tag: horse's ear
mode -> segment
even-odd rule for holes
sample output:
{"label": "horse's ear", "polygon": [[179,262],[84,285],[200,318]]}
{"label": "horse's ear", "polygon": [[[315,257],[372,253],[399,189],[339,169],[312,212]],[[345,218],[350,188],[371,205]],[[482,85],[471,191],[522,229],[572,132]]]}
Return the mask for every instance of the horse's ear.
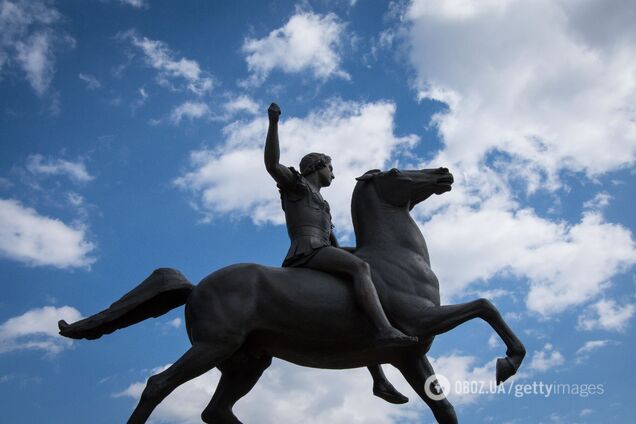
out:
{"label": "horse's ear", "polygon": [[366,173],[361,176],[356,178],[357,181],[366,181],[374,177],[376,174],[381,173],[381,170],[377,169],[373,169],[366,172]]}

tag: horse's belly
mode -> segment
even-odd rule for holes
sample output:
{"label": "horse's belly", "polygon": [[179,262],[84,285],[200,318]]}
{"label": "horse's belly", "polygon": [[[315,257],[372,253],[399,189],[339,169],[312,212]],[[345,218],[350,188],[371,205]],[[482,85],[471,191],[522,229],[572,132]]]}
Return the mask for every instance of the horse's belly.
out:
{"label": "horse's belly", "polygon": [[258,331],[249,337],[245,347],[250,354],[256,356],[272,356],[302,366],[315,368],[334,369],[346,369],[362,367],[372,364],[387,363],[395,362],[413,347],[401,348],[377,348],[373,346],[371,337],[365,338],[353,338],[349,340],[335,339],[320,339],[305,337],[290,338],[288,334],[281,335],[265,331]]}

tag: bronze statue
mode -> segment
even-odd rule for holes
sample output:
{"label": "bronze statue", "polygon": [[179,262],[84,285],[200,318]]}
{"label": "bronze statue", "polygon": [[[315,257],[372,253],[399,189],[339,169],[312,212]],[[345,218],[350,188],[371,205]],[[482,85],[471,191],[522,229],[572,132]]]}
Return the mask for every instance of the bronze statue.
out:
{"label": "bronze statue", "polygon": [[[496,361],[496,379],[499,384],[516,373],[525,355],[525,348],[490,301],[481,299],[461,304],[440,306],[439,282],[432,270],[424,237],[410,214],[411,209],[432,195],[450,191],[454,179],[446,168],[403,171],[394,168],[388,171],[372,170],[359,177],[352,196],[352,215],[357,244],[351,253],[369,268],[379,301],[393,327],[404,333],[417,336],[418,342],[405,345],[382,339],[378,342],[378,327],[372,315],[361,303],[356,290],[352,290],[351,278],[362,278],[341,268],[315,266],[328,272],[311,269],[313,261],[324,251],[340,252],[332,243],[318,249],[310,240],[309,260],[300,262],[303,266],[271,267],[254,264],[236,264],[217,270],[194,286],[177,270],[166,268],[156,270],[136,288],[102,312],[70,325],[60,320],[60,333],[66,337],[93,339],[152,317],[157,317],[184,303],[186,328],[192,347],[168,369],[149,378],[140,400],[127,423],[144,424],[156,406],[178,386],[216,367],[223,373],[214,395],[201,417],[205,423],[241,423],[232,411],[234,404],[251,390],[275,357],[303,366],[318,368],[341,369],[363,367],[381,371],[379,364],[390,364],[396,367],[431,410],[439,424],[458,423],[454,409],[446,398],[431,399],[426,393],[425,382],[433,387],[437,381],[426,381],[434,372],[426,356],[436,335],[444,333],[469,320],[479,318],[487,322],[507,344],[506,356]],[[322,177],[326,182],[332,175],[322,167]],[[289,236],[303,235],[292,230]]]}

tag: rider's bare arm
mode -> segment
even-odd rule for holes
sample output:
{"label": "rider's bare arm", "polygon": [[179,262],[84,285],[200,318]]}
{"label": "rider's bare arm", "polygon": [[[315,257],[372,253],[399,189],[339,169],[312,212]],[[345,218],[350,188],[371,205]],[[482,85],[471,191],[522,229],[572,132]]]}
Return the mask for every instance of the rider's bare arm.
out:
{"label": "rider's bare arm", "polygon": [[288,185],[294,183],[294,175],[287,167],[279,163],[280,156],[280,152],[278,134],[278,122],[281,111],[279,107],[273,102],[268,109],[269,125],[266,141],[264,157],[266,169],[278,184],[283,185]]}

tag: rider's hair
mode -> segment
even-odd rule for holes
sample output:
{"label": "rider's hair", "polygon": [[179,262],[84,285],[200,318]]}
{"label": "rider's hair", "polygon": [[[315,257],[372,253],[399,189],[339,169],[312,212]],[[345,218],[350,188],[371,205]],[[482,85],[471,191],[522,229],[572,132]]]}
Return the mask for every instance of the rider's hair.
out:
{"label": "rider's hair", "polygon": [[302,158],[299,166],[301,175],[306,176],[325,167],[331,163],[331,158],[327,155],[320,153],[309,153]]}

